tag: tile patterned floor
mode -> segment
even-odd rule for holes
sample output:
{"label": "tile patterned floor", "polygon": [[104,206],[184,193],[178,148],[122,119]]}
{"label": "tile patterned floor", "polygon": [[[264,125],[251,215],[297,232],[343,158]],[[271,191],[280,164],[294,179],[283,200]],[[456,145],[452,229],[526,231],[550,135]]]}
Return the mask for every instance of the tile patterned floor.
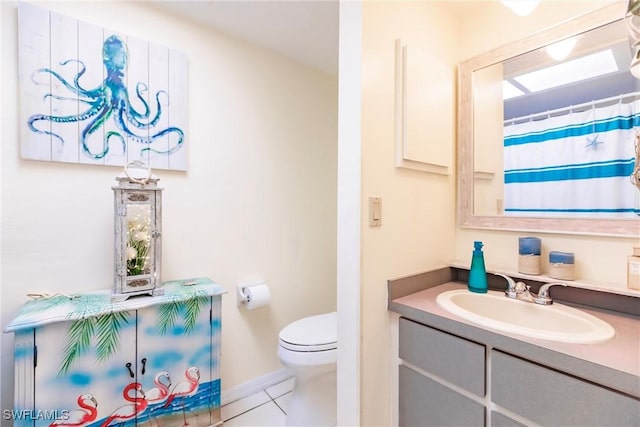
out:
{"label": "tile patterned floor", "polygon": [[291,378],[245,398],[229,403],[221,408],[221,414],[224,427],[281,427],[285,425],[287,403],[293,386],[293,378]]}

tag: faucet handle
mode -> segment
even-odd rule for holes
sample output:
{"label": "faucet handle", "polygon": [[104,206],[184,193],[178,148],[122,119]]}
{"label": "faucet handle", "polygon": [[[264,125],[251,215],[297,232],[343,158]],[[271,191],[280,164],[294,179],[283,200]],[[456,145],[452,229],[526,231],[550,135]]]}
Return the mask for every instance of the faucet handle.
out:
{"label": "faucet handle", "polygon": [[517,288],[518,286],[514,279],[506,275],[499,273],[491,273],[493,274],[505,278],[507,282],[507,285],[505,290],[505,294],[510,297],[515,297],[516,294],[518,290]]}
{"label": "faucet handle", "polygon": [[534,299],[534,303],[545,305],[549,305],[553,303],[551,296],[550,298],[549,288],[556,285],[561,286],[569,286],[565,283],[561,282],[553,282],[544,284],[540,287],[537,295]]}

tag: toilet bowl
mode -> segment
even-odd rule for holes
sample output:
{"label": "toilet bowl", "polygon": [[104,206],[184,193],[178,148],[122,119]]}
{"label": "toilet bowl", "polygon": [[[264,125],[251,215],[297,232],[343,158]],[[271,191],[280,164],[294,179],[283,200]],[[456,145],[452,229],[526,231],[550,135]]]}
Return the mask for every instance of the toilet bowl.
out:
{"label": "toilet bowl", "polygon": [[286,426],[336,426],[336,396],[337,324],[337,313],[333,312],[308,317],[296,321],[288,325],[280,331],[279,338],[278,355],[282,365],[289,369],[294,375],[294,388],[287,404]]}

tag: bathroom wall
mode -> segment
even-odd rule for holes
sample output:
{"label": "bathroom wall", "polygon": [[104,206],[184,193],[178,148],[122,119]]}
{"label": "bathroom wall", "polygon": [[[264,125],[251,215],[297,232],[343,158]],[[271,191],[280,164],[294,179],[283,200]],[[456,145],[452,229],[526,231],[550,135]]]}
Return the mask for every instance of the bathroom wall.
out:
{"label": "bathroom wall", "polygon": [[[276,353],[278,332],[285,324],[304,316],[336,309],[337,79],[241,41],[177,18],[142,2],[91,1],[38,3],[59,13],[183,51],[188,57],[188,173],[156,171],[163,189],[163,280],[207,276],[225,286],[229,293],[223,297],[221,374],[223,390],[281,368]],[[113,259],[113,186],[121,168],[27,161],[20,158],[19,147],[16,2],[0,2],[2,39],[0,77],[2,188],[2,272],[0,286],[1,321],[3,329],[26,299],[27,292],[71,293],[111,288]],[[272,305],[251,312],[236,308],[235,284],[266,280],[272,291]],[[13,335],[1,334],[1,409],[13,407]]]}
{"label": "bathroom wall", "polygon": [[[361,375],[361,426],[391,426],[393,384],[391,318],[386,308],[386,281],[391,278],[423,271],[446,263],[454,253],[455,218],[453,211],[455,204],[454,140],[455,126],[455,61],[456,33],[455,16],[448,10],[445,2],[364,2],[362,6],[362,165],[361,306],[362,310]],[[430,66],[424,69],[426,77],[415,86],[429,101],[428,105],[439,107],[437,111],[426,115],[423,109],[409,111],[409,116],[420,119],[427,130],[411,142],[443,153],[452,166],[448,175],[432,174],[410,169],[396,168],[394,161],[394,98],[395,94],[394,43],[398,37],[407,45],[409,63],[418,56],[430,60]],[[382,197],[382,226],[374,228],[368,226],[368,196]]]}
{"label": "bathroom wall", "polygon": [[[460,16],[460,35],[463,40],[458,51],[459,59],[463,60],[534,33],[571,18],[597,9],[611,3],[610,0],[602,1],[542,1],[538,8],[528,17],[519,17],[497,2],[467,2],[475,6]],[[634,245],[640,244],[639,239],[627,238],[595,237],[540,233],[543,243],[543,255],[551,249],[576,253],[576,274],[579,279],[587,280],[609,288],[618,289],[626,289],[626,261]],[[470,262],[473,240],[482,240],[485,244],[485,258],[488,265],[494,268],[501,268],[517,271],[518,236],[535,235],[531,233],[458,229],[456,241],[456,259]],[[501,31],[485,31],[486,28],[502,27]],[[640,236],[640,223],[637,231]]]}
{"label": "bathroom wall", "polygon": [[[457,63],[482,52],[519,38],[580,13],[586,13],[611,1],[544,1],[532,18],[519,18],[497,1],[437,2],[364,2],[362,7],[363,37],[362,56],[362,206],[361,289],[362,333],[361,352],[361,425],[393,426],[394,411],[395,375],[393,339],[387,331],[391,331],[392,319],[386,308],[386,281],[391,278],[418,273],[445,264],[454,259],[470,260],[473,239],[485,240],[487,264],[516,267],[517,233],[458,229],[455,222],[456,203],[455,169],[447,176],[396,168],[394,162],[394,42],[399,37],[410,46],[420,46],[433,61],[434,68],[447,68],[455,82]],[[577,256],[599,265],[604,262],[617,270],[617,262],[625,262],[631,240],[557,235],[544,235],[544,242],[556,248],[576,252]],[[431,102],[441,107],[437,114],[423,117],[432,132],[425,142],[449,149],[455,159],[455,85],[445,91],[431,91]],[[368,196],[382,196],[382,227],[373,229],[368,226]],[[612,272],[604,278],[611,281],[611,286],[620,286],[620,276]],[[590,276],[599,277],[595,271],[589,271]]]}

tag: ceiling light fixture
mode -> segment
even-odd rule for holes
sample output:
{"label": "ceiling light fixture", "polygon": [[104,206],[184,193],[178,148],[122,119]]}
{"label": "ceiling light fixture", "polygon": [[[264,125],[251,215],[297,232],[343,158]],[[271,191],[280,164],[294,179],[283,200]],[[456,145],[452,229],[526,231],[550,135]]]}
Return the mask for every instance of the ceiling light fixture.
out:
{"label": "ceiling light fixture", "polygon": [[577,41],[577,37],[573,37],[568,39],[562,40],[547,46],[546,49],[547,54],[556,61],[560,61],[566,59],[569,55],[575,46]]}
{"label": "ceiling light fixture", "polygon": [[514,13],[520,16],[526,16],[533,12],[533,11],[539,4],[540,0],[502,0],[502,4],[507,7],[511,9]]}

